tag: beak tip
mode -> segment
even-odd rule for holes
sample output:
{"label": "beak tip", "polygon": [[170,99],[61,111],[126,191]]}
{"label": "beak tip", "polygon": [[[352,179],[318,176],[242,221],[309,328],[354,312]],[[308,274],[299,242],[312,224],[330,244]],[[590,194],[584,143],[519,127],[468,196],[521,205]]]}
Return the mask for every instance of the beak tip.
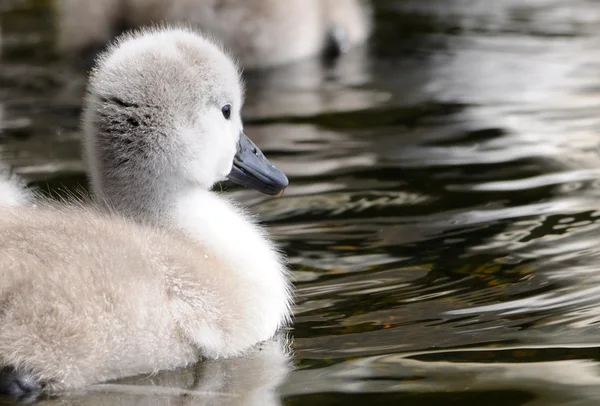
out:
{"label": "beak tip", "polygon": [[273,195],[274,198],[279,198],[283,196],[286,189],[287,188],[282,188],[278,193]]}
{"label": "beak tip", "polygon": [[281,184],[282,188],[281,189],[274,197],[278,198],[283,196],[283,195],[285,191],[289,185],[289,180],[285,174],[286,173],[281,172],[282,178]]}
{"label": "beak tip", "polygon": [[278,189],[276,192],[271,194],[274,198],[278,198],[282,197],[285,191],[289,185],[289,181],[287,177],[283,172],[279,172],[280,177],[281,178],[277,180]]}

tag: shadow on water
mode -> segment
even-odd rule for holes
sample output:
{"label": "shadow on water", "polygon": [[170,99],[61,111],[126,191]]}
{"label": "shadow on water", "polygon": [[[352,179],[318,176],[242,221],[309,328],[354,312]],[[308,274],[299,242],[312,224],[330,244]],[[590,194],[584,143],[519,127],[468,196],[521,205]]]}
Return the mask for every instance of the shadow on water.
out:
{"label": "shadow on water", "polygon": [[[104,386],[47,403],[74,404],[364,404],[440,405],[458,401],[466,405],[591,405],[600,402],[600,305],[600,175],[600,109],[600,5],[591,0],[554,1],[550,0],[431,0],[377,1],[377,29],[369,47],[353,51],[329,68],[310,61],[265,73],[248,73],[247,132],[292,180],[286,197],[275,201],[245,190],[230,191],[259,214],[289,258],[297,288],[293,342],[295,369],[285,374],[287,358],[275,350],[276,356],[204,363],[188,370]],[[35,186],[59,194],[85,184],[79,153],[78,117],[84,77],[51,52],[53,19],[50,2],[13,0],[3,8],[2,66],[0,70],[1,158],[13,164]]]}

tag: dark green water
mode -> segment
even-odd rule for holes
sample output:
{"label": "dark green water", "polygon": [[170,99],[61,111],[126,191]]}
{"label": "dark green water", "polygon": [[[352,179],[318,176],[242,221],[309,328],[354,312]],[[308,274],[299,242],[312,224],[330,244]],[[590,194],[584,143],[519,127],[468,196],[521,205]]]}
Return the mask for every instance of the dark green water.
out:
{"label": "dark green water", "polygon": [[[288,175],[292,183],[285,197],[276,201],[246,190],[231,191],[260,215],[288,256],[297,288],[294,326],[291,332],[294,370],[290,370],[279,346],[272,345],[246,359],[207,362],[186,370],[144,379],[125,380],[119,384],[46,402],[59,405],[390,405],[597,405],[600,401],[600,51],[600,4],[594,0],[376,0],[377,29],[368,47],[352,52],[330,67],[312,61],[271,72],[248,74],[246,132]],[[31,183],[57,193],[85,183],[79,152],[78,118],[83,75],[51,52],[54,22],[49,1],[1,0],[3,39],[0,74],[0,111],[3,116],[0,138],[0,159],[15,165]]]}

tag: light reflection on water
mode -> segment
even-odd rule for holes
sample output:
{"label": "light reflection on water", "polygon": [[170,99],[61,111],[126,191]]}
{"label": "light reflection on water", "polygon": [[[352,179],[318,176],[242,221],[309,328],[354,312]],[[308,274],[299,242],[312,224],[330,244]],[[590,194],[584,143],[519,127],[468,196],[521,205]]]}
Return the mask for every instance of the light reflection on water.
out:
{"label": "light reflection on water", "polygon": [[[306,404],[401,403],[425,405],[451,402],[498,405],[585,405],[598,403],[600,294],[599,182],[600,74],[600,5],[592,0],[552,1],[416,0],[378,1],[378,27],[369,49],[356,50],[328,69],[313,60],[266,74],[250,73],[246,131],[290,178],[292,184],[283,199],[273,200],[244,189],[231,191],[261,217],[288,256],[298,290],[292,344],[296,368],[285,377],[287,357],[279,347],[263,352],[260,365],[250,359],[210,364],[185,387],[180,383],[194,373],[169,374],[146,393],[114,385],[88,395],[75,395],[75,404],[174,404],[258,404],[260,398],[269,404]],[[0,73],[3,126],[0,155],[38,186],[55,190],[83,182],[78,136],[78,105],[84,79],[41,49],[49,40],[26,27],[45,18],[33,9],[3,15],[3,63]],[[249,387],[266,389],[247,396]],[[241,378],[247,374],[257,379],[249,383]],[[184,388],[188,397],[169,389]],[[278,371],[280,381],[267,371]]]}

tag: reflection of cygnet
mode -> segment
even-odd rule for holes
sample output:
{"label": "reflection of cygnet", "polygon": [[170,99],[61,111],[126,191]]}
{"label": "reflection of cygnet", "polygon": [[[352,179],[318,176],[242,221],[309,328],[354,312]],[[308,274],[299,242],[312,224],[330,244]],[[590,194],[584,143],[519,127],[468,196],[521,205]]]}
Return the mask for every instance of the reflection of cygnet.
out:
{"label": "reflection of cygnet", "polygon": [[128,406],[133,404],[159,406],[277,406],[281,404],[277,389],[286,379],[292,368],[292,365],[285,338],[278,337],[264,343],[248,352],[244,357],[227,359],[207,360],[180,370],[170,371],[162,371],[157,374],[133,377],[106,384],[94,385],[84,392],[45,403],[46,406],[66,406],[70,405],[85,406]]}
{"label": "reflection of cygnet", "polygon": [[229,0],[225,1],[205,0],[59,0],[59,26],[58,45],[59,51],[68,53],[81,51],[89,52],[99,48],[122,30],[165,21],[186,23],[212,35],[230,49],[245,68],[258,68],[284,64],[325,52],[339,53],[365,41],[370,31],[370,10],[358,0]]}
{"label": "reflection of cygnet", "polygon": [[289,284],[281,258],[261,229],[245,212],[222,196],[209,190],[213,184],[226,178],[269,194],[278,194],[287,186],[288,180],[243,133],[241,117],[242,91],[237,67],[214,44],[190,30],[166,29],[135,33],[122,38],[100,59],[98,69],[92,74],[84,111],[84,135],[85,153],[96,203],[110,210],[63,203],[57,206],[39,201],[34,205],[22,205],[28,198],[11,175],[0,177],[0,191],[6,194],[0,202],[0,366],[0,392],[22,395],[41,390],[59,391],[126,376],[186,366],[203,357],[218,358],[242,355],[257,343],[269,339],[289,317]]}

